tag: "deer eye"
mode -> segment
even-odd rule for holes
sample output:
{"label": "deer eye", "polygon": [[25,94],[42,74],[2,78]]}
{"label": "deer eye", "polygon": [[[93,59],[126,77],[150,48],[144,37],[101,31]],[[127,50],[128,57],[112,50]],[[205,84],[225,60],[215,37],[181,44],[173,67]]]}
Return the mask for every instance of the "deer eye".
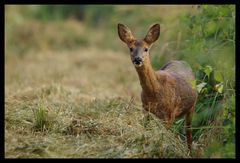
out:
{"label": "deer eye", "polygon": [[147,52],[148,50],[148,48],[145,48],[144,51]]}
{"label": "deer eye", "polygon": [[130,48],[130,52],[134,51],[133,50],[133,48]]}

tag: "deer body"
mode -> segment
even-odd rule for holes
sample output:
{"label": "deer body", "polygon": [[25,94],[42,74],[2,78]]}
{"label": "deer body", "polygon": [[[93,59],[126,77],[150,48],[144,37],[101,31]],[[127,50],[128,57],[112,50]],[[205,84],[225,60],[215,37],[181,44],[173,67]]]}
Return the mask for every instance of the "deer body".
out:
{"label": "deer body", "polygon": [[176,117],[185,115],[186,123],[186,130],[188,147],[191,152],[192,137],[191,126],[192,114],[194,111],[197,95],[196,90],[192,86],[192,81],[194,80],[194,76],[190,67],[186,62],[182,61],[171,61],[166,64],[158,71],[154,71],[151,65],[149,55],[149,50],[154,42],[158,39],[160,32],[160,26],[156,24],[150,28],[148,33],[144,39],[142,40],[135,39],[130,30],[125,26],[119,23],[118,27],[118,31],[120,39],[126,43],[130,49],[130,53],[133,64],[134,64],[139,77],[140,82],[142,89],[141,97],[143,109],[147,111],[152,113],[165,122],[167,128],[170,128]]}
{"label": "deer body", "polygon": [[[196,91],[192,88],[191,83],[187,83],[182,77],[182,76],[168,69],[168,67],[163,67],[165,68],[155,72],[148,63],[146,68],[144,63],[143,66],[136,69],[138,73],[142,90],[141,97],[144,109],[151,112],[161,119],[162,119],[166,122],[168,127],[171,126],[175,118],[184,115],[189,112],[192,112],[193,106],[195,102],[196,98]],[[169,61],[169,66],[173,64],[182,64],[178,61]]]}

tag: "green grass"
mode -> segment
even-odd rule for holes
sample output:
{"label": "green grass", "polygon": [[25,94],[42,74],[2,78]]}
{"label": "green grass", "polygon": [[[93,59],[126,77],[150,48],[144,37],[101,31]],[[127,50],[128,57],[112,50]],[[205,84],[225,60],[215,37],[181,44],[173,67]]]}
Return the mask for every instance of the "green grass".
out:
{"label": "green grass", "polygon": [[36,130],[44,131],[43,130],[48,127],[47,124],[48,126],[47,117],[46,108],[40,103],[36,111],[32,111],[34,112],[35,123],[34,127],[36,128]]}

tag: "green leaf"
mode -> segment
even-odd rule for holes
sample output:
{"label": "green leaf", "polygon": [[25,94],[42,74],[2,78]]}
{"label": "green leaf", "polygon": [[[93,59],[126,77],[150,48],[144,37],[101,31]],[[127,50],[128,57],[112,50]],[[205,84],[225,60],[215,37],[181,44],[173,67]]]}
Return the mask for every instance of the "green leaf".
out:
{"label": "green leaf", "polygon": [[205,94],[209,91],[208,90],[205,86],[201,91],[200,93]]}
{"label": "green leaf", "polygon": [[205,82],[203,82],[201,83],[196,86],[198,93],[200,93],[202,89],[206,86],[207,83]]}
{"label": "green leaf", "polygon": [[218,27],[218,26],[214,21],[211,21],[207,22],[205,26],[205,31],[204,29],[206,36],[208,36],[215,33]]}
{"label": "green leaf", "polygon": [[215,85],[215,90],[216,88],[217,92],[222,93],[223,91],[223,83],[218,83],[220,84]]}
{"label": "green leaf", "polygon": [[209,77],[210,74],[213,70],[211,66],[207,65],[204,69],[205,74]]}
{"label": "green leaf", "polygon": [[219,82],[222,82],[223,80],[223,78],[220,72],[218,71],[217,70],[214,74],[214,79]]}

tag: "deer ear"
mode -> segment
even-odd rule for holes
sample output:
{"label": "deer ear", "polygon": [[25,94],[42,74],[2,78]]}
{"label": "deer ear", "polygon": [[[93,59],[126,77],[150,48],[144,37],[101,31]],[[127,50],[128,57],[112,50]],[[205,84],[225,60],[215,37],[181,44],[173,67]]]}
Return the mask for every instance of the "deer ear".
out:
{"label": "deer ear", "polygon": [[132,33],[128,27],[124,25],[119,23],[118,26],[118,34],[121,40],[126,43],[128,44],[132,42],[134,39],[134,35],[133,37]]}
{"label": "deer ear", "polygon": [[152,44],[154,42],[159,38],[160,32],[160,25],[158,24],[154,24],[156,25],[151,26],[147,34],[144,39],[144,41],[148,43],[148,44]]}

